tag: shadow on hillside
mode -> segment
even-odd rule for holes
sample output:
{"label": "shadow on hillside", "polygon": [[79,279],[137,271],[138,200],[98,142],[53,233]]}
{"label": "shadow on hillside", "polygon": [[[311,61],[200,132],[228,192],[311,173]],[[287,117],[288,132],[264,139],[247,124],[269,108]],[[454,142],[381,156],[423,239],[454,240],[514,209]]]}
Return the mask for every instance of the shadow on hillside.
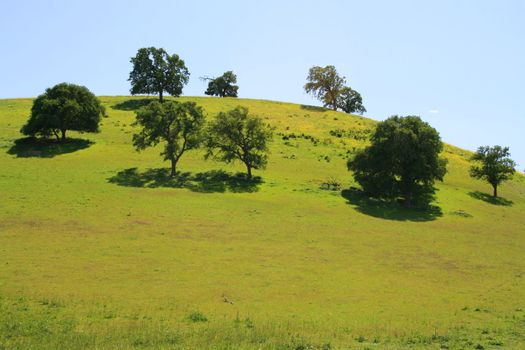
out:
{"label": "shadow on hillside", "polygon": [[430,205],[425,208],[406,208],[396,201],[389,201],[373,199],[368,197],[360,190],[353,188],[349,189],[346,189],[341,192],[342,197],[346,199],[349,204],[356,206],[356,210],[361,213],[378,218],[390,220],[422,222],[435,220],[443,215],[440,207],[436,206]]}
{"label": "shadow on hillside", "polygon": [[507,206],[511,206],[514,204],[513,201],[500,197],[494,197],[486,193],[476,191],[474,192],[470,192],[469,195],[473,198],[479,200],[495,205]]}
{"label": "shadow on hillside", "polygon": [[300,108],[303,109],[311,111],[321,112],[325,112],[330,110],[327,108],[317,106],[305,105],[301,105]]}
{"label": "shadow on hillside", "polygon": [[21,138],[14,141],[14,145],[6,153],[22,158],[36,157],[45,158],[51,158],[63,154],[70,153],[90,147],[94,142],[89,140],[74,138],[68,138],[63,142],[59,142],[53,139],[27,137],[25,138]]}
{"label": "shadow on hillside", "polygon": [[116,175],[108,179],[108,182],[122,186],[152,188],[164,187],[179,188],[185,188],[195,192],[208,193],[220,192],[221,193],[228,191],[237,193],[246,192],[257,192],[262,181],[260,177],[255,177],[248,179],[245,174],[241,173],[233,174],[220,170],[213,170],[194,174],[189,172],[180,172],[174,177],[169,177],[169,169],[163,168],[149,169],[143,172],[139,172],[136,168],[130,168],[118,172]]}
{"label": "shadow on hillside", "polygon": [[155,98],[144,98],[142,99],[130,99],[113,105],[113,106],[110,107],[117,110],[129,111],[133,111],[138,109],[147,105],[153,101],[157,101],[159,99]]}

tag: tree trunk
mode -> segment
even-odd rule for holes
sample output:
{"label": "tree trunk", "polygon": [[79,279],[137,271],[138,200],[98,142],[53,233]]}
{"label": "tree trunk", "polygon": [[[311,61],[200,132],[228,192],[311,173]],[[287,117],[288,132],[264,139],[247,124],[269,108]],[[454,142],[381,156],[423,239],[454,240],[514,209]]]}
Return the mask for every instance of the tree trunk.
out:
{"label": "tree trunk", "polygon": [[331,89],[328,93],[331,98],[331,107],[333,111],[337,111],[337,98],[335,92],[332,90]]}
{"label": "tree trunk", "polygon": [[177,160],[174,158],[172,158],[171,161],[171,168],[170,177],[175,177],[176,173],[176,168]]}
{"label": "tree trunk", "polygon": [[494,198],[498,197],[497,189],[497,185],[492,185],[493,187],[493,196]]}
{"label": "tree trunk", "polygon": [[410,193],[406,193],[404,197],[405,197],[404,200],[404,205],[407,209],[408,208],[412,206],[412,194]]}
{"label": "tree trunk", "polygon": [[246,164],[247,170],[247,175],[248,179],[251,179],[252,177],[252,167],[248,164]]}
{"label": "tree trunk", "polygon": [[159,94],[159,100],[162,104],[163,100],[163,91],[161,90]]}
{"label": "tree trunk", "polygon": [[61,142],[64,142],[66,139],[66,131],[67,130],[63,129],[61,131]]}

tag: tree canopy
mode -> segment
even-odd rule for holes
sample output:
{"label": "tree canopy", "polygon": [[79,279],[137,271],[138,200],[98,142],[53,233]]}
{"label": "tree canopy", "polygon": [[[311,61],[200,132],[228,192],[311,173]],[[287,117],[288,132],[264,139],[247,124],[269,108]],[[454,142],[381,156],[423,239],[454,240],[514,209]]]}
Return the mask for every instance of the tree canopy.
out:
{"label": "tree canopy", "polygon": [[428,204],[434,192],[433,184],[436,179],[442,181],[446,171],[446,160],[438,157],[443,147],[439,134],[436,130],[416,116],[393,116],[379,123],[371,138],[371,145],[356,154],[354,158],[348,161],[348,168],[354,172],[354,178],[369,196],[381,198],[394,199],[399,197],[403,198],[405,206],[412,206],[414,200],[420,203]]}
{"label": "tree canopy", "polygon": [[339,75],[334,66],[329,65],[325,67],[315,66],[310,68],[307,78],[307,82],[304,86],[305,91],[312,95],[323,103],[324,107],[328,107],[335,111],[340,109],[347,113],[364,113],[366,110],[362,103],[362,97],[358,92],[349,87],[345,86],[346,82],[346,78]]}
{"label": "tree canopy", "polygon": [[135,57],[131,58],[131,62],[133,67],[128,79],[131,83],[131,94],[158,94],[160,103],[163,101],[163,93],[165,92],[173,96],[179,96],[182,92],[183,87],[188,83],[190,73],[185,65],[184,61],[176,54],[170,55],[162,48],[149,47],[139,49]]}
{"label": "tree canopy", "polygon": [[492,147],[488,146],[480,146],[470,159],[480,164],[471,166],[470,175],[475,178],[484,180],[493,186],[493,196],[497,198],[498,194],[497,189],[500,184],[505,181],[511,179],[515,171],[516,164],[510,157],[509,147],[502,147],[497,145]]}
{"label": "tree canopy", "polygon": [[268,144],[272,138],[273,130],[258,117],[250,115],[247,108],[240,106],[232,110],[225,112],[220,112],[210,124],[208,130],[207,151],[207,157],[211,156],[217,159],[228,163],[237,160],[241,161],[246,165],[248,178],[252,178],[252,169],[262,169],[266,167],[268,154]]}
{"label": "tree canopy", "polygon": [[235,85],[237,82],[237,76],[231,71],[226,71],[223,75],[210,80],[208,84],[207,90],[205,92],[206,95],[216,96],[223,97],[237,97],[239,86]]}
{"label": "tree canopy", "polygon": [[200,145],[202,138],[201,132],[204,125],[205,119],[203,109],[192,102],[187,102],[181,103],[174,101],[167,101],[163,103],[155,101],[137,111],[134,125],[142,127],[141,131],[133,136],[133,144],[138,151],[144,150],[145,148],[156,145],[162,141],[166,142],[164,150],[161,154],[165,160],[171,160],[171,177],[175,176],[177,163],[185,151],[196,148]]}
{"label": "tree canopy", "polygon": [[349,87],[343,87],[340,91],[339,95],[337,99],[337,107],[346,113],[357,113],[361,114],[366,112],[366,110],[362,103],[362,98],[360,94],[356,91]]}
{"label": "tree canopy", "polygon": [[104,115],[105,111],[98,98],[85,87],[73,84],[65,83],[60,83],[48,89],[34,100],[29,119],[26,124],[22,127],[21,132],[26,135],[33,136],[37,135],[47,137],[54,135],[58,141],[64,141],[66,138],[66,131],[71,130],[82,132],[98,132],[100,119]]}

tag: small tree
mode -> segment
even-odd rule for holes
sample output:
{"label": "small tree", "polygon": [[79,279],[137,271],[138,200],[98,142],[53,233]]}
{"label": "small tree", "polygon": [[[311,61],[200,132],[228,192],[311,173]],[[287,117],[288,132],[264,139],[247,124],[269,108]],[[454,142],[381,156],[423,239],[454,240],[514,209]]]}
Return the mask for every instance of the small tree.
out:
{"label": "small tree", "polygon": [[206,157],[212,157],[229,163],[235,160],[240,160],[245,164],[247,171],[248,178],[252,179],[252,169],[264,169],[267,163],[268,144],[272,137],[272,131],[271,127],[263,123],[262,119],[248,114],[248,109],[240,106],[227,112],[220,112],[213,121],[209,124],[209,138],[207,141],[207,147],[208,151]]}
{"label": "small tree", "polygon": [[345,77],[340,76],[334,66],[329,65],[325,67],[313,66],[309,71],[307,82],[304,86],[305,91],[312,95],[323,103],[324,107],[328,107],[335,111],[339,108],[348,113],[362,113],[366,111],[362,103],[362,97],[358,92],[349,87],[345,87],[346,81]]}
{"label": "small tree", "polygon": [[179,96],[182,92],[183,87],[188,83],[190,73],[185,65],[184,61],[176,54],[170,55],[162,48],[149,47],[139,49],[135,57],[131,58],[131,62],[133,67],[128,79],[131,83],[131,94],[159,94],[159,102],[163,102],[163,93],[166,92],[173,96]]}
{"label": "small tree", "polygon": [[170,176],[175,176],[177,163],[185,151],[196,148],[200,145],[201,139],[201,133],[205,120],[202,108],[191,102],[180,103],[175,101],[168,101],[162,104],[155,101],[137,111],[135,126],[141,126],[142,130],[133,136],[133,144],[139,152],[148,147],[157,145],[160,141],[165,141],[166,145],[162,154],[165,160],[171,160],[171,171]]}
{"label": "small tree", "polygon": [[362,114],[366,112],[366,110],[362,103],[362,98],[360,94],[356,91],[349,87],[343,87],[340,91],[339,96],[337,100],[337,107],[346,113],[357,113]]}
{"label": "small tree", "polygon": [[207,90],[205,92],[206,95],[216,96],[223,97],[237,97],[237,93],[239,88],[236,84],[237,82],[237,76],[231,71],[226,71],[222,76],[212,79],[209,81]]}
{"label": "small tree", "polygon": [[478,149],[471,159],[481,163],[480,165],[473,165],[470,170],[470,175],[475,178],[484,180],[493,186],[493,197],[498,197],[497,187],[504,181],[511,179],[515,171],[516,164],[510,157],[509,147],[502,147],[497,145],[492,147],[488,146],[479,147]]}
{"label": "small tree", "polygon": [[71,130],[82,132],[98,132],[100,119],[104,115],[105,110],[96,96],[83,86],[66,83],[62,83],[48,89],[34,100],[29,119],[25,125],[21,128],[21,133],[31,136],[39,135],[44,137],[48,137],[54,135],[58,141],[66,141],[66,131]]}
{"label": "small tree", "polygon": [[429,202],[434,191],[433,185],[435,180],[442,181],[446,171],[446,160],[438,157],[443,147],[440,137],[436,130],[416,116],[409,116],[405,117],[393,116],[384,121],[379,123],[371,138],[371,145],[360,152],[353,159],[348,161],[348,168],[354,172],[354,177],[366,193],[373,197],[393,199],[399,197],[403,198],[405,206],[410,207],[414,198],[422,202]]}

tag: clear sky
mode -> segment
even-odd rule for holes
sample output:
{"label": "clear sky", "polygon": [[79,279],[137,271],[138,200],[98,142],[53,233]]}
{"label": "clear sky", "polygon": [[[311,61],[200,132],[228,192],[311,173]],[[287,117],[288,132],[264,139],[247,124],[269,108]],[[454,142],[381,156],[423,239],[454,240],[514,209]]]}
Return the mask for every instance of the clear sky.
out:
{"label": "clear sky", "polygon": [[305,93],[302,88],[309,68],[314,65],[334,65],[352,87],[362,94],[368,117],[381,120],[393,115],[419,115],[439,131],[444,141],[472,150],[481,145],[510,145],[512,155],[522,171],[525,165],[525,0],[353,1],[336,0],[310,1],[254,1],[175,1],[103,1],[1,0],[0,8],[0,98],[37,96],[50,86],[63,81],[84,85],[98,95],[129,95],[130,58],[140,47],[155,46],[180,55],[191,72],[190,82],[184,90],[184,95],[203,95],[205,84],[197,77],[219,75],[230,69],[238,75],[239,97],[267,99],[312,104],[320,104]]}

